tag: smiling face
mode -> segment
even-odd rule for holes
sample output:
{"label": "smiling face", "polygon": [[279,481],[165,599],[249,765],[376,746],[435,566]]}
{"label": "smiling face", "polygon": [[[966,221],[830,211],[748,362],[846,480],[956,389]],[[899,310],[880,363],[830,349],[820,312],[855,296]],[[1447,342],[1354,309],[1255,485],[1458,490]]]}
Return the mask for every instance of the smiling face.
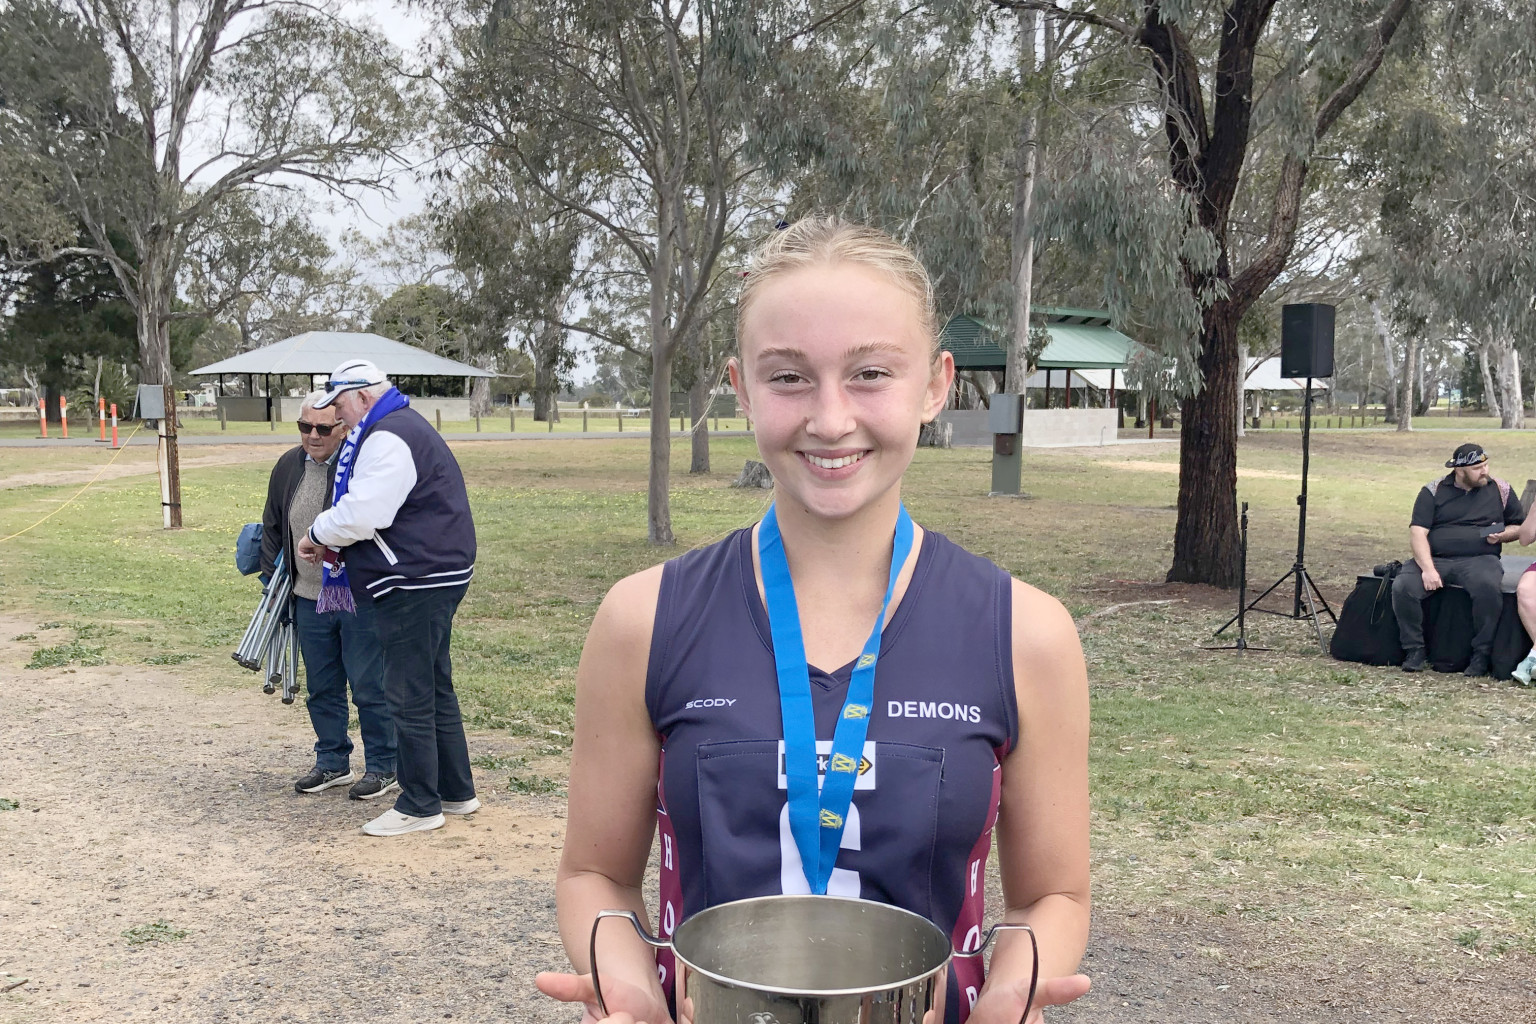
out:
{"label": "smiling face", "polygon": [[934,358],[916,299],[885,274],[853,262],[807,266],[776,275],[758,286],[741,322],[741,356],[730,363],[731,379],[743,407],[752,420],[759,451],[773,475],[778,495],[815,516],[842,520],[899,497],[899,481],[915,451],[921,424],[933,419],[943,407],[955,371],[949,352]]}

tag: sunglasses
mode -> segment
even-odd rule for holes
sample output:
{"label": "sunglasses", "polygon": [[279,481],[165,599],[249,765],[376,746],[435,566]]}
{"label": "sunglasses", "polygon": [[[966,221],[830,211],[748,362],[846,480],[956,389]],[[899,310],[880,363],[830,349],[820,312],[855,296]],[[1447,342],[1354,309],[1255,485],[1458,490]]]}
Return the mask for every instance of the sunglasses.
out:
{"label": "sunglasses", "polygon": [[316,433],[321,437],[327,437],[342,424],[337,424],[325,425],[315,424],[300,420],[296,423],[301,434],[308,435],[312,431]]}

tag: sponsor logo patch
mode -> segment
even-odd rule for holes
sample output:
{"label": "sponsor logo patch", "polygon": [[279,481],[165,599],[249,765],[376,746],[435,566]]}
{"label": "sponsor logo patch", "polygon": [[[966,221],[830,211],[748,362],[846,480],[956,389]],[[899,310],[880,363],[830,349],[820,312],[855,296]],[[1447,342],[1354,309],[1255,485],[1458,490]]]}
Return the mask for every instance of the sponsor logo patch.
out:
{"label": "sponsor logo patch", "polygon": [[[847,772],[856,771],[855,791],[876,790],[876,742],[866,740],[862,755],[855,764],[854,759],[845,755],[832,755],[832,740],[817,741],[817,757],[818,787],[828,771]],[[778,789],[787,791],[787,773],[784,741],[780,740],[778,744]]]}

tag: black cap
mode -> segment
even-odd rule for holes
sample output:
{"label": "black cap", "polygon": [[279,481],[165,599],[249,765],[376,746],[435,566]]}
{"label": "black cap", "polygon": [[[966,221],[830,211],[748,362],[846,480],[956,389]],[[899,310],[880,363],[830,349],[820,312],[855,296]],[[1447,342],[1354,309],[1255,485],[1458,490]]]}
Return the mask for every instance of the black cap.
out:
{"label": "black cap", "polygon": [[1452,458],[1444,464],[1449,468],[1465,468],[1479,465],[1487,461],[1486,453],[1480,445],[1473,443],[1465,443],[1456,448]]}

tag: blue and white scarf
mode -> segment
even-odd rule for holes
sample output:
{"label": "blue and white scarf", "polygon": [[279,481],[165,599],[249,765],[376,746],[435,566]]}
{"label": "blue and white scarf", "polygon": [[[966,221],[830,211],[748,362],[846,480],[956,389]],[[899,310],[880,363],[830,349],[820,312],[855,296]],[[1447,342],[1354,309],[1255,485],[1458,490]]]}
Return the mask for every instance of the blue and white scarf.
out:
{"label": "blue and white scarf", "polygon": [[[333,492],[332,507],[336,506],[347,492],[358,448],[367,432],[386,415],[409,405],[409,399],[392,386],[372,404],[364,418],[348,434],[339,451]],[[342,549],[328,546],[323,561],[322,586],[316,604],[316,613],[342,611],[356,613],[355,601],[347,577]]]}

